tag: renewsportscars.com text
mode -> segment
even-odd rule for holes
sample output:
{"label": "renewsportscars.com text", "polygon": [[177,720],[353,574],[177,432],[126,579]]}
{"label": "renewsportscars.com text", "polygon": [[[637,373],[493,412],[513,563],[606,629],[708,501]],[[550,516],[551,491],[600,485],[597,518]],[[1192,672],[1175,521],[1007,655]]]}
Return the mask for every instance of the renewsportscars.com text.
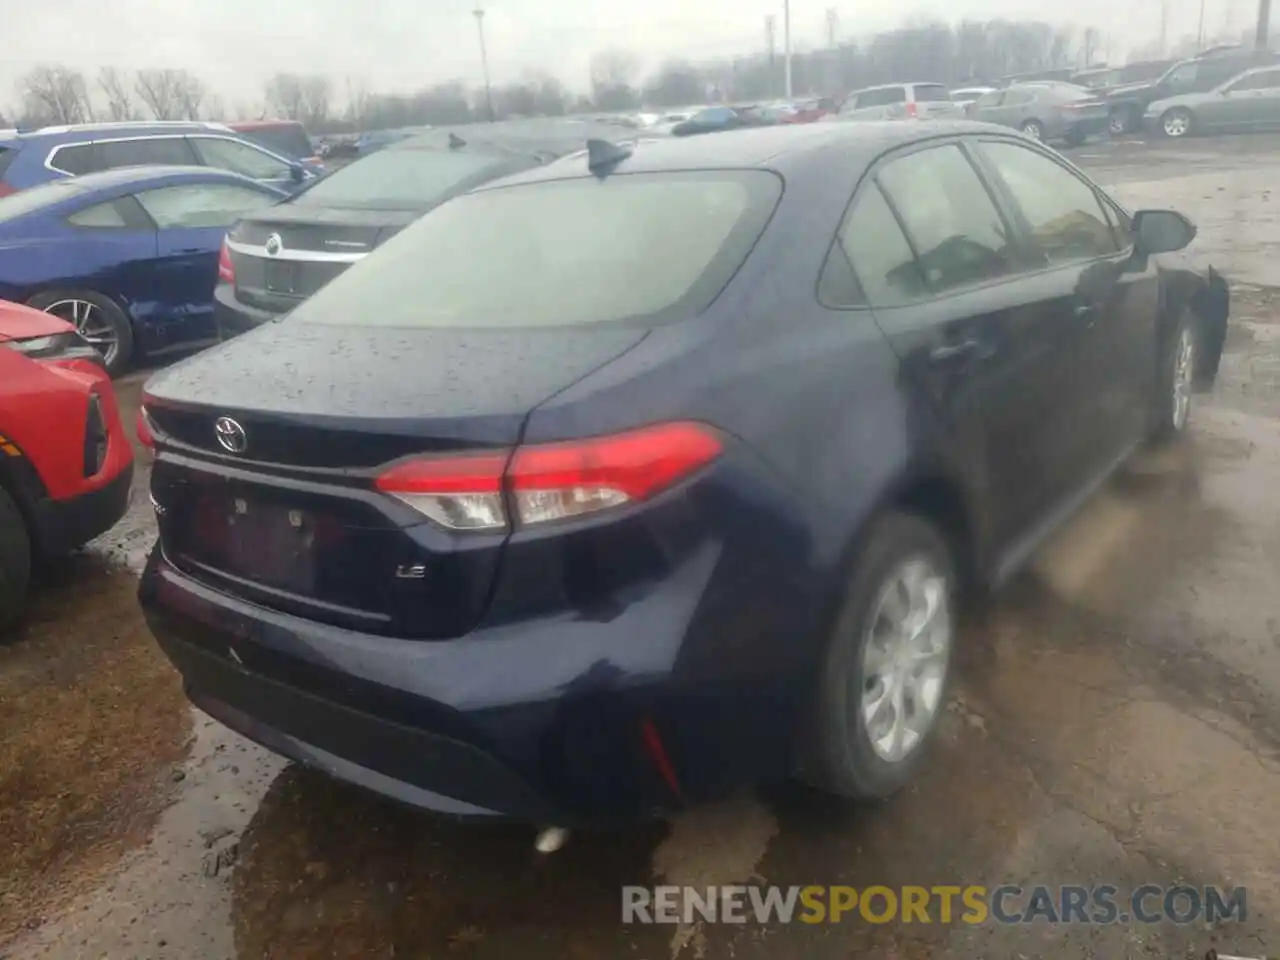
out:
{"label": "renewsportscars.com text", "polygon": [[888,887],[816,886],[622,887],[622,922],[629,924],[754,923],[763,924],[864,922],[874,924],[972,924],[1129,924],[1243,922],[1247,917],[1247,889],[1242,888],[1142,885],[1126,893],[1114,885],[1015,886],[949,885]]}

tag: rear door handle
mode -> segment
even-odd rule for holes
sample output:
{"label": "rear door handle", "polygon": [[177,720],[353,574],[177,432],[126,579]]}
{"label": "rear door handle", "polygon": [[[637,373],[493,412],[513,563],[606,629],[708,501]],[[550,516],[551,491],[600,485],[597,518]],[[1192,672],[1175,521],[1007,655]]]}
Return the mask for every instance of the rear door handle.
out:
{"label": "rear door handle", "polygon": [[935,362],[945,362],[964,357],[971,357],[977,359],[984,359],[992,355],[994,351],[984,342],[973,339],[969,339],[959,342],[939,345],[930,352],[930,359]]}

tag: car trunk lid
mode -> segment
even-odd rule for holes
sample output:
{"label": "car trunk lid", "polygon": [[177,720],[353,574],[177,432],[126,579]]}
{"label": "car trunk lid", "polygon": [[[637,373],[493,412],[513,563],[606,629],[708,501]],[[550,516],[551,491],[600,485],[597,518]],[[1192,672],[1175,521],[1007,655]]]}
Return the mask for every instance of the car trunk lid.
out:
{"label": "car trunk lid", "polygon": [[611,327],[565,330],[407,330],[294,325],[286,319],[169,369],[147,386],[147,412],[159,446],[151,483],[165,555],[182,570],[215,588],[274,609],[365,632],[426,639],[458,636],[475,626],[486,606],[506,533],[445,531],[405,504],[375,490],[375,480],[387,463],[413,455],[509,450],[518,443],[527,414],[541,402],[634,347],[644,336],[643,329]]}

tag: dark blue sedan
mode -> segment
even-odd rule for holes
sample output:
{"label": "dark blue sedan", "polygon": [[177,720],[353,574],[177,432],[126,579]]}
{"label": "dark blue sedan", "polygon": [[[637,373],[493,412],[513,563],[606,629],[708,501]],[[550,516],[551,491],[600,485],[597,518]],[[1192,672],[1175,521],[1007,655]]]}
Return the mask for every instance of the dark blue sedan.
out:
{"label": "dark blue sedan", "polygon": [[58,180],[0,199],[0,299],[26,303],[69,320],[102,352],[111,373],[120,372],[137,355],[155,356],[173,350],[195,347],[216,340],[212,293],[217,280],[219,253],[227,230],[241,215],[278,202],[285,194],[271,187],[225,171],[188,167],[134,167]]}
{"label": "dark blue sedan", "polygon": [[1195,227],[1174,211],[1127,211],[1058,154],[1002,127],[942,122],[783,126],[622,146],[604,143],[453,199],[417,220],[284,317],[155,375],[145,388],[141,430],[157,451],[151,479],[160,537],[142,578],[139,595],[151,628],[202,710],[285,755],[410,803],[455,814],[512,816],[556,826],[642,817],[768,779],[798,775],[846,797],[883,798],[911,780],[945,709],[960,585],[996,585],[1140,443],[1185,432],[1194,391],[1214,378],[1228,310],[1226,284],[1160,262],[1193,240]]}

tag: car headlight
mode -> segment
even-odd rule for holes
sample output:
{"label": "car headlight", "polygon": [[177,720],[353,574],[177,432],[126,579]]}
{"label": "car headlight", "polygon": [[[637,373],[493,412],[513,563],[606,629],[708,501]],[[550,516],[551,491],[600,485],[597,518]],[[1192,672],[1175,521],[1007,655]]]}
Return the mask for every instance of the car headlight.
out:
{"label": "car headlight", "polygon": [[98,355],[96,350],[75,330],[36,337],[0,342],[0,346],[16,351],[34,359],[44,359],[67,356],[73,354],[89,357]]}

